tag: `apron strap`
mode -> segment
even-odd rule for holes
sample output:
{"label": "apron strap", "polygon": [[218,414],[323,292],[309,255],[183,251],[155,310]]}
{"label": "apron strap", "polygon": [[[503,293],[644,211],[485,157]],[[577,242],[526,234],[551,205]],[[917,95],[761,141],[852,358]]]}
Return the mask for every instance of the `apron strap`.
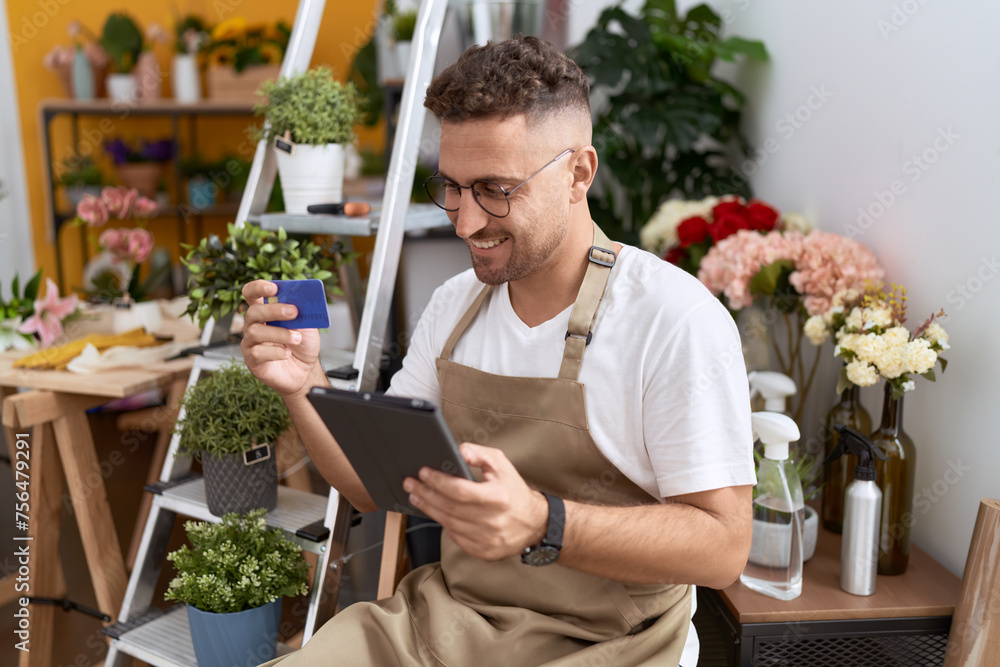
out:
{"label": "apron strap", "polygon": [[448,339],[441,353],[440,358],[445,361],[449,360],[458,341],[475,317],[478,311],[492,290],[493,285],[485,285],[477,297],[461,318]]}
{"label": "apron strap", "polygon": [[570,315],[568,330],[566,334],[563,359],[558,377],[562,379],[577,380],[586,346],[591,342],[594,324],[610,273],[616,259],[612,243],[598,226],[594,223],[594,242],[588,254],[589,263],[576,300]]}

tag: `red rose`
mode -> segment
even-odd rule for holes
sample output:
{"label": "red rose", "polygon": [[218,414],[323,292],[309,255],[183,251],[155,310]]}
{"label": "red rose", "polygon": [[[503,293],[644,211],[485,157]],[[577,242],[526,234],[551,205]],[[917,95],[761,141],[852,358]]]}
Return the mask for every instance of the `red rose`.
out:
{"label": "red rose", "polygon": [[742,229],[750,229],[749,225],[746,219],[738,215],[724,214],[715,218],[715,222],[708,226],[708,231],[715,243],[716,243]]}
{"label": "red rose", "polygon": [[674,247],[665,254],[664,260],[678,266],[688,257],[686,251],[678,247]]}
{"label": "red rose", "polygon": [[748,215],[749,225],[751,229],[761,231],[771,231],[774,227],[779,217],[778,211],[763,202],[757,201],[752,201],[748,207]]}
{"label": "red rose", "polygon": [[704,242],[708,235],[708,223],[702,216],[696,216],[687,219],[680,223],[677,229],[677,232],[681,248],[686,248],[694,244]]}
{"label": "red rose", "polygon": [[722,216],[733,215],[745,219],[748,217],[747,207],[735,199],[734,200],[724,201],[716,205],[713,209],[713,214],[714,220],[718,221]]}

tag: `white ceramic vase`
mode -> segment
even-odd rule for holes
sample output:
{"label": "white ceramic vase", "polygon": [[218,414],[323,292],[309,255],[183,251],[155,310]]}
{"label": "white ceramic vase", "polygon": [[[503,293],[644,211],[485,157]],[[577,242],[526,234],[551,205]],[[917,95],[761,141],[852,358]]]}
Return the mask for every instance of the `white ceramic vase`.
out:
{"label": "white ceramic vase", "polygon": [[201,100],[201,83],[197,60],[194,55],[177,53],[174,57],[172,63],[171,77],[173,96],[178,103],[192,103]]}
{"label": "white ceramic vase", "polygon": [[280,150],[276,150],[277,161],[286,213],[295,214],[307,214],[307,206],[314,204],[331,203],[340,203],[342,199],[345,162],[344,146],[339,144],[315,145],[300,144],[295,146],[294,153],[290,155]]}
{"label": "white ceramic vase", "polygon": [[135,77],[130,73],[113,73],[106,76],[106,86],[109,98],[113,101],[131,104],[136,102],[137,98],[137,83]]}

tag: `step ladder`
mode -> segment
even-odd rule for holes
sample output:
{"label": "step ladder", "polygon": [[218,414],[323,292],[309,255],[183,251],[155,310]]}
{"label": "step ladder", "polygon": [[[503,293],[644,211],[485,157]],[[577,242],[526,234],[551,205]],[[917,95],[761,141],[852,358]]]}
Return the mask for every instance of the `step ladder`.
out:
{"label": "step ladder", "polygon": [[[423,210],[407,215],[425,114],[422,100],[431,79],[448,0],[423,0],[419,11],[381,209],[367,218],[264,214],[277,171],[273,151],[262,142],[258,144],[236,220],[255,222],[268,229],[283,227],[290,232],[342,235],[375,235],[376,239],[353,359],[346,352],[342,361],[358,371],[354,379],[330,381],[337,387],[359,391],[373,391],[378,380],[404,231],[449,224],[442,211]],[[180,438],[173,436],[158,484],[146,487],[154,496],[117,622],[103,631],[112,639],[105,663],[108,667],[126,667],[134,657],[156,666],[196,666],[184,604],[163,610],[152,605],[171,533],[179,515],[205,521],[219,521],[207,509],[202,478],[190,473],[191,459],[175,456]],[[305,644],[317,628],[335,613],[340,583],[340,568],[331,567],[344,553],[352,508],[333,488],[326,497],[279,486],[278,506],[264,518],[269,526],[281,528],[296,544],[318,556],[302,639]],[[308,69],[325,7],[325,0],[300,0],[280,75],[287,76]],[[187,386],[195,384],[203,371],[212,371],[239,353],[236,349],[197,356]],[[356,268],[349,287],[360,300]],[[208,323],[204,340],[211,336],[212,323]]]}

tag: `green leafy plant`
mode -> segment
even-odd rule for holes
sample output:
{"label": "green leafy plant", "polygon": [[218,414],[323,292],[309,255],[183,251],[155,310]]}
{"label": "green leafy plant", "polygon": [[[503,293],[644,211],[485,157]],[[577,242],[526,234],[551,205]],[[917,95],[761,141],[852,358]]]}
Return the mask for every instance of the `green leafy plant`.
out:
{"label": "green leafy plant", "polygon": [[279,598],[307,594],[308,566],[299,547],[285,537],[280,529],[267,529],[264,518],[265,511],[259,508],[244,515],[232,513],[224,515],[220,523],[186,521],[185,530],[192,547],[185,545],[167,555],[178,574],[170,583],[164,599],[183,602],[203,611],[215,613],[235,613],[267,604]]}
{"label": "green leafy plant", "polygon": [[362,118],[362,101],[353,83],[343,84],[333,78],[332,71],[327,68],[317,68],[289,77],[281,77],[276,81],[268,81],[262,84],[257,93],[267,101],[254,105],[255,115],[263,116],[267,124],[264,128],[251,127],[251,133],[255,140],[271,140],[288,132],[293,142],[312,145],[335,144],[350,144],[354,139],[356,126]]}
{"label": "green leafy plant", "polygon": [[311,242],[291,239],[282,227],[275,231],[264,230],[249,223],[239,228],[231,222],[228,226],[228,237],[224,242],[214,235],[201,240],[198,245],[181,244],[188,254],[180,260],[190,273],[188,283],[190,301],[186,313],[193,319],[197,317],[200,326],[204,326],[210,316],[218,320],[239,308],[242,303],[242,286],[254,280],[295,279],[315,278],[323,281],[329,293],[339,294],[336,272],[329,270],[344,259],[340,244],[336,243],[324,247]]}
{"label": "green leafy plant", "polygon": [[699,5],[680,17],[674,0],[648,0],[637,17],[626,12],[621,5],[605,9],[583,42],[569,53],[589,75],[593,93],[607,98],[594,127],[594,143],[604,168],[599,176],[599,187],[591,190],[591,211],[597,221],[621,234],[622,240],[634,242],[636,229],[648,220],[661,202],[673,196],[699,200],[708,195],[737,194],[749,198],[747,179],[731,173],[730,165],[750,148],[738,129],[745,98],[733,85],[711,74],[717,59],[733,62],[741,54],[761,62],[769,58],[763,43],[736,37],[722,38],[721,18],[706,5]]}
{"label": "green leafy plant", "polygon": [[415,30],[418,15],[416,9],[404,10],[406,11],[396,12],[392,17],[392,23],[395,36],[397,41],[412,41]]}
{"label": "green leafy plant", "polygon": [[35,313],[34,303],[37,298],[42,276],[42,269],[39,269],[25,285],[22,292],[19,276],[15,274],[11,283],[11,297],[8,301],[4,299],[2,285],[0,285],[0,351],[13,347],[25,349],[35,343],[35,335],[28,333],[22,333],[17,330],[21,324]]}
{"label": "green leafy plant", "polygon": [[189,388],[181,400],[184,413],[175,425],[175,431],[180,437],[178,453],[194,456],[205,454],[216,456],[242,453],[259,444],[272,443],[289,425],[289,414],[284,402],[277,392],[259,381],[242,363],[233,362],[222,367]]}
{"label": "green leafy plant", "polygon": [[102,186],[105,182],[104,174],[89,156],[78,159],[68,159],[61,162],[62,173],[57,180],[57,185],[68,187],[81,186]]}
{"label": "green leafy plant", "polygon": [[99,42],[110,57],[114,71],[122,73],[132,72],[143,46],[143,35],[135,21],[127,13],[112,13],[105,22]]}

